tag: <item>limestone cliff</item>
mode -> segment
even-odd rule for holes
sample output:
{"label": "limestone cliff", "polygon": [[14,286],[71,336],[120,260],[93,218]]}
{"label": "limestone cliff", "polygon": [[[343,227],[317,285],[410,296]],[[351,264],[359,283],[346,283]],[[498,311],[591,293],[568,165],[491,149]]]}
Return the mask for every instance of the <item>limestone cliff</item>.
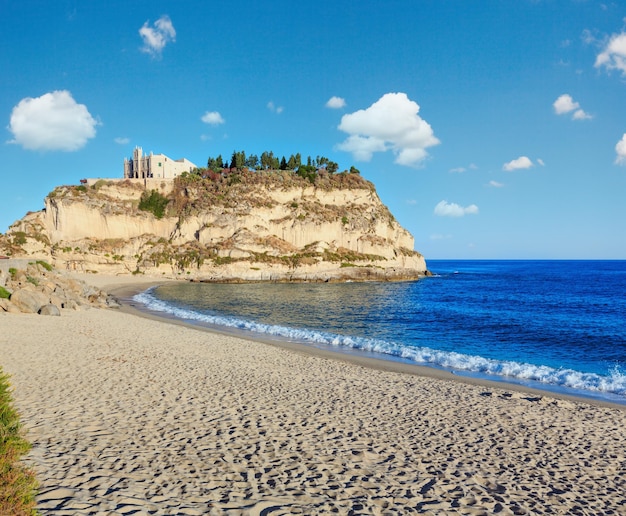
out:
{"label": "limestone cliff", "polygon": [[[13,225],[0,241],[0,252],[14,256],[26,255],[50,259],[57,267],[97,272],[150,274],[162,277],[182,277],[203,281],[320,281],[358,279],[415,279],[427,273],[423,256],[413,250],[414,238],[400,226],[380,200],[373,185],[356,174],[320,174],[313,183],[291,172],[269,171],[256,172],[242,171],[210,179],[189,175],[173,180],[132,180],[90,180],[86,185],[57,187],[45,200],[45,210],[28,215]],[[154,208],[160,203],[161,213]]]}

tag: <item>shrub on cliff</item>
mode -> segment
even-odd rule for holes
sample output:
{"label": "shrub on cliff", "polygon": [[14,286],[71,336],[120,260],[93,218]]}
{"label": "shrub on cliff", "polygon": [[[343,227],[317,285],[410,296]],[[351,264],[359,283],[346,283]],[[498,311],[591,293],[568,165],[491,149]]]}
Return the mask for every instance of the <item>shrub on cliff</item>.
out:
{"label": "shrub on cliff", "polygon": [[159,219],[163,217],[169,200],[164,196],[155,190],[151,190],[150,192],[146,191],[142,194],[138,207],[141,210],[151,212],[155,217]]}

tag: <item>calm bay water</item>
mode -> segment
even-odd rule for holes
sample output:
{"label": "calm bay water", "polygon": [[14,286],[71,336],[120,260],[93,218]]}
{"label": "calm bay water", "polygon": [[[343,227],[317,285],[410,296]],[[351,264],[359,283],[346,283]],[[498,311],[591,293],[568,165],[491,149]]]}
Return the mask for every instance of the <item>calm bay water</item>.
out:
{"label": "calm bay water", "polygon": [[382,358],[407,361],[451,370],[457,373],[497,379],[562,391],[569,391],[626,403],[626,261],[431,261],[427,265],[435,276],[416,282],[390,283],[299,284],[212,284],[184,283],[164,285],[135,296],[134,300],[152,310],[199,324],[253,333],[268,338],[284,339],[352,353],[373,353]]}

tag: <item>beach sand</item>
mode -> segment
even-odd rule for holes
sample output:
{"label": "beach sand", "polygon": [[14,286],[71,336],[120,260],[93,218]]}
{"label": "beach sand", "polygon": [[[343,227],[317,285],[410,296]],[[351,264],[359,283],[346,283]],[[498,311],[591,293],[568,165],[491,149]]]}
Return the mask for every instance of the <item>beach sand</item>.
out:
{"label": "beach sand", "polygon": [[[426,376],[418,368],[392,371],[295,349],[288,349],[138,316],[126,311],[94,308],[82,311],[64,311],[61,317],[0,313],[0,364],[12,377],[16,402],[33,448],[26,461],[35,468],[41,486],[38,507],[43,514],[412,514],[626,514],[626,409],[579,400],[559,398],[497,384],[458,381],[442,373]],[[89,281],[113,290],[138,280],[95,277]],[[387,364],[385,369],[403,368]]]}

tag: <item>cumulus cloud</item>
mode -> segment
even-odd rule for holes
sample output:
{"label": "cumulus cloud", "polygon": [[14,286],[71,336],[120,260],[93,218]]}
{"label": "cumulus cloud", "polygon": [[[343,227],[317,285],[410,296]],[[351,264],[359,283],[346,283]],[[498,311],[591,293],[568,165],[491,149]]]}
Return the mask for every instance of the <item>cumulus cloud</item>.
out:
{"label": "cumulus cloud", "polygon": [[503,171],[511,171],[521,169],[526,169],[530,168],[534,166],[531,160],[526,156],[522,156],[503,165]]}
{"label": "cumulus cloud", "polygon": [[502,183],[498,182],[494,180],[492,180],[487,184],[491,187],[497,188],[501,188],[505,185]]}
{"label": "cumulus cloud", "polygon": [[601,52],[596,58],[595,65],[596,68],[604,67],[608,70],[616,70],[621,71],[622,75],[626,75],[626,32],[620,32],[622,33],[612,35]]}
{"label": "cumulus cloud", "polygon": [[441,200],[436,206],[434,210],[434,214],[438,216],[457,217],[462,217],[466,215],[473,214],[477,214],[479,211],[478,207],[474,204],[470,205],[466,207],[463,207],[455,203],[449,203],[445,200]]}
{"label": "cumulus cloud", "polygon": [[281,114],[283,111],[285,109],[281,106],[276,106],[274,102],[273,101],[269,101],[267,105],[267,108],[271,111],[277,114]]}
{"label": "cumulus cloud", "polygon": [[333,109],[338,109],[342,108],[346,106],[346,100],[340,97],[334,96],[327,101],[326,106],[327,107]]}
{"label": "cumulus cloud", "polygon": [[212,125],[216,126],[225,123],[225,121],[219,112],[215,111],[211,112],[207,111],[201,118],[202,122]]}
{"label": "cumulus cloud", "polygon": [[120,145],[125,145],[129,143],[130,141],[130,139],[126,137],[116,137],[115,139],[114,137],[114,142]]}
{"label": "cumulus cloud", "polygon": [[572,97],[568,94],[564,94],[559,96],[553,104],[554,109],[556,114],[560,114],[559,115],[568,113],[578,108],[579,108],[579,103],[574,101]]}
{"label": "cumulus cloud", "polygon": [[577,120],[591,119],[593,117],[580,108],[580,103],[573,100],[573,98],[568,94],[563,94],[557,98],[553,105],[554,110],[557,115],[564,115],[573,112],[572,119]]}
{"label": "cumulus cloud", "polygon": [[24,98],[13,108],[8,128],[15,138],[8,143],[18,144],[26,149],[33,150],[50,150],[75,151],[83,147],[89,139],[95,137],[98,123],[91,115],[85,105],[76,103],[69,91],[64,90],[48,93],[36,98]]}
{"label": "cumulus cloud", "polygon": [[347,139],[336,147],[340,150],[351,152],[356,160],[363,161],[370,161],[374,152],[384,152],[391,150],[396,156],[395,163],[406,166],[418,166],[428,155],[426,149],[439,143],[430,125],[418,115],[420,107],[417,103],[409,99],[405,93],[387,93],[367,109],[344,115],[338,128],[349,135]]}
{"label": "cumulus cloud", "polygon": [[159,57],[167,43],[175,41],[176,32],[169,16],[163,15],[151,26],[149,26],[149,21],[146,21],[143,26],[139,29],[139,33],[143,40],[144,46],[140,49],[144,52],[149,54],[154,57]]}
{"label": "cumulus cloud", "polygon": [[617,155],[616,160],[616,164],[626,164],[626,133],[624,133],[621,140],[616,144],[615,148]]}

